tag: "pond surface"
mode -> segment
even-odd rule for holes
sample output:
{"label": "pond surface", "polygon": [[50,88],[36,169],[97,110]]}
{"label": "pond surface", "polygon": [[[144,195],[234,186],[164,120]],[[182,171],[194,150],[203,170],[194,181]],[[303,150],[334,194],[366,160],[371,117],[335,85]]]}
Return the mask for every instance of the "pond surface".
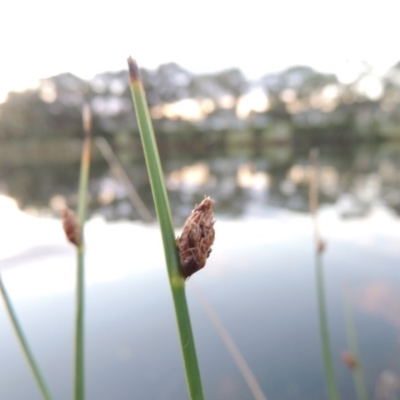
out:
{"label": "pond surface", "polygon": [[[326,399],[319,342],[315,287],[312,225],[308,217],[296,213],[268,208],[262,217],[251,214],[234,220],[217,216],[217,239],[207,266],[188,281],[187,292],[206,396],[210,399],[251,399],[252,395],[205,309],[201,298],[206,299],[237,345],[268,399]],[[158,226],[132,222],[108,223],[97,217],[87,224],[88,253],[87,258],[87,399],[183,399],[187,397],[174,315],[165,268]],[[400,223],[388,209],[376,207],[368,218],[342,221],[333,208],[327,207],[320,212],[321,229],[328,245],[324,260],[329,320],[336,374],[342,398],[355,399],[351,374],[341,363],[341,352],[347,348],[343,311],[343,289],[346,284],[352,289],[361,352],[371,399],[382,373],[399,374],[400,283]],[[72,395],[72,374],[75,253],[66,243],[57,220],[39,219],[14,212],[14,230],[3,227],[3,240],[19,242],[1,251],[3,277],[39,362],[57,399],[70,399]],[[8,361],[2,363],[0,376],[1,398],[20,400],[40,398],[2,307],[0,311],[0,359]]]}
{"label": "pond surface", "polygon": [[[168,186],[176,225],[180,225],[195,204],[207,193],[216,199],[216,241],[206,268],[187,281],[187,293],[206,398],[240,400],[254,398],[204,306],[204,298],[230,334],[269,400],[327,400],[320,348],[316,296],[312,222],[307,212],[307,153],[281,147],[269,155],[228,154],[189,160],[171,158],[164,161]],[[92,181],[94,197],[91,218],[86,228],[87,248],[86,370],[88,399],[187,399],[187,394],[171,297],[165,267],[158,225],[142,223],[126,198],[123,187],[105,171]],[[399,399],[400,375],[400,222],[397,214],[400,201],[399,154],[393,146],[373,149],[363,148],[339,151],[321,150],[321,207],[319,218],[322,235],[328,244],[323,257],[330,331],[336,376],[342,400],[356,398],[351,374],[341,362],[341,352],[348,348],[343,311],[343,288],[351,288],[360,348],[370,399]],[[75,260],[74,249],[66,242],[57,219],[35,217],[19,211],[7,198],[0,198],[1,238],[0,258],[2,275],[31,344],[56,399],[72,399],[72,374]],[[3,308],[0,308],[0,398],[8,400],[35,400],[40,398]],[[63,195],[70,202],[72,197],[55,186],[45,202],[20,197],[20,203],[32,212],[32,204],[42,214],[49,214],[51,197]],[[133,169],[130,173],[137,178],[139,194],[147,200],[146,183],[140,184],[140,171]]]}
{"label": "pond surface", "polygon": [[[161,157],[173,215],[176,225],[182,224],[195,203],[200,202],[205,195],[210,195],[216,202],[216,213],[231,218],[238,218],[257,207],[262,213],[266,206],[308,213],[309,147],[281,146],[271,146],[249,147],[244,143],[222,149],[197,149],[194,141],[191,148],[175,150],[161,148]],[[320,148],[320,204],[334,205],[342,218],[366,216],[376,204],[383,204],[396,214],[400,214],[400,144],[389,142],[379,145],[361,146],[324,146]],[[58,216],[61,207],[66,203],[72,208],[76,208],[79,170],[79,164],[43,164],[26,165],[1,165],[0,170],[0,192],[17,199],[22,209],[34,214]],[[128,219],[141,220],[137,207],[130,200],[131,186],[122,179],[118,164],[112,164],[112,169],[101,156],[95,145],[92,152],[97,154],[91,168],[90,197],[90,209],[92,214],[101,215],[108,220]],[[135,147],[136,157],[130,156],[131,149],[115,148],[115,153],[134,188],[151,214],[155,215],[145,163],[139,149]]]}

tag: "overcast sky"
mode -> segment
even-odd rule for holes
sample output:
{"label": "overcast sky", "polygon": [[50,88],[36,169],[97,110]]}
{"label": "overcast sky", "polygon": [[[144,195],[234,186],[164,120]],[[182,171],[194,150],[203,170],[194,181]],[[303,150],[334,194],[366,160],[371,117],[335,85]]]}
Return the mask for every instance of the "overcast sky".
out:
{"label": "overcast sky", "polygon": [[102,71],[125,69],[127,55],[132,55],[142,67],[155,67],[162,63],[174,61],[195,72],[212,71],[234,66],[239,67],[251,78],[267,72],[277,71],[296,64],[308,64],[320,70],[342,74],[362,60],[367,61],[381,74],[400,59],[400,40],[399,27],[400,4],[397,0],[352,0],[318,1],[314,0],[268,1],[255,0],[237,1],[207,0],[198,1],[180,0],[116,0],[104,2],[89,0],[70,0],[66,2],[51,0],[4,0],[0,8],[0,99],[9,89],[21,89],[41,78],[68,71],[87,79]]}

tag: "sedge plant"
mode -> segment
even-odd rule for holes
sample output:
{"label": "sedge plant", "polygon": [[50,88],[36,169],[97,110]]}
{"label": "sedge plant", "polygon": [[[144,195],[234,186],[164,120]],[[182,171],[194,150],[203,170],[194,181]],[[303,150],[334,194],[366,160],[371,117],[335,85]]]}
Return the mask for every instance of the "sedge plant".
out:
{"label": "sedge plant", "polygon": [[267,400],[267,399],[260,386],[253,372],[229,332],[220,319],[217,314],[200,289],[195,285],[191,285],[203,309],[213,325],[234,361],[248,386],[255,400]]}
{"label": "sedge plant", "polygon": [[367,400],[368,396],[361,361],[356,328],[352,303],[352,298],[350,288],[345,288],[344,293],[344,308],[346,328],[347,337],[350,353],[342,353],[343,360],[352,372],[356,391],[358,400]]}
{"label": "sedge plant", "polygon": [[196,352],[185,291],[185,279],[182,273],[172,221],[170,207],[164,182],[162,169],[155,137],[147,104],[144,89],[137,64],[130,56],[128,62],[129,70],[130,86],[146,161],[153,197],[161,231],[168,274],[175,310],[177,325],[179,333],[189,395],[191,400],[203,400],[204,398],[199,367]]}
{"label": "sedge plant", "polygon": [[21,325],[19,321],[6,288],[3,281],[2,277],[0,275],[0,291],[4,301],[8,315],[20,344],[26,359],[37,384],[44,400],[52,400],[52,397],[48,388],[43,378],[42,374],[36,361],[31,350]]}
{"label": "sedge plant", "polygon": [[78,219],[75,231],[75,240],[70,240],[76,245],[77,257],[76,294],[75,339],[74,370],[74,400],[84,400],[85,396],[85,370],[84,355],[85,351],[84,340],[84,322],[85,300],[85,272],[84,257],[85,253],[84,248],[84,224],[86,220],[88,184],[90,166],[91,146],[91,116],[89,106],[85,105],[83,109],[83,116],[84,138],[81,159],[80,180],[79,184],[78,205]]}
{"label": "sedge plant", "polygon": [[309,200],[310,212],[313,220],[314,232],[315,260],[315,267],[317,291],[318,312],[320,329],[320,339],[327,390],[330,400],[339,400],[339,395],[335,378],[332,358],[328,325],[328,320],[326,308],[326,302],[324,278],[324,270],[322,256],[325,246],[325,244],[321,238],[319,228],[317,216],[318,204],[318,149],[312,149],[310,153],[310,161],[311,163],[309,189]]}

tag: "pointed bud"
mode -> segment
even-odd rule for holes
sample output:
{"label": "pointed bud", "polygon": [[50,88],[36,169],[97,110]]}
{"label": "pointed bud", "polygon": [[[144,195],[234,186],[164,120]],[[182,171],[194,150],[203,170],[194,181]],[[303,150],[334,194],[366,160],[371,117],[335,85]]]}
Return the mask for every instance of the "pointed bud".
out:
{"label": "pointed bud", "polygon": [[67,238],[70,242],[76,246],[79,246],[80,240],[80,235],[78,219],[76,213],[71,210],[67,208],[65,208],[62,213],[62,218],[63,228]]}
{"label": "pointed bud", "polygon": [[213,214],[213,206],[214,202],[211,198],[207,197],[198,205],[194,209],[185,222],[181,236],[177,238],[177,242],[182,270],[182,273],[185,279],[189,278],[191,275],[204,267],[207,259],[211,252],[211,247],[213,244],[215,236]]}
{"label": "pointed bud", "polygon": [[325,251],[326,247],[326,242],[321,239],[318,240],[317,248],[317,252],[318,254],[322,254]]}
{"label": "pointed bud", "polygon": [[128,58],[128,62],[129,72],[130,82],[133,83],[141,82],[141,79],[139,69],[136,61],[131,57]]}
{"label": "pointed bud", "polygon": [[82,112],[83,127],[84,129],[85,135],[89,136],[91,131],[92,125],[92,119],[90,106],[86,103],[83,105]]}
{"label": "pointed bud", "polygon": [[342,354],[342,360],[347,367],[352,370],[356,369],[358,366],[358,364],[356,358],[348,351],[343,351]]}

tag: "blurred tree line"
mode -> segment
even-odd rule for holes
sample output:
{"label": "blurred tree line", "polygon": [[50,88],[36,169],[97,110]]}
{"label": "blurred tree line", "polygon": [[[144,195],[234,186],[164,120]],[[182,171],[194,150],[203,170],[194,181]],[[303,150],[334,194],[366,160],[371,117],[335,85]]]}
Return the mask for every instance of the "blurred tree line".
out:
{"label": "blurred tree line", "polygon": [[[335,74],[321,73],[307,66],[295,66],[278,73],[268,74],[252,82],[238,69],[234,68],[215,73],[195,74],[174,63],[165,64],[154,70],[142,69],[141,73],[166,173],[175,174],[195,160],[206,160],[210,167],[210,182],[217,182],[222,192],[214,194],[220,207],[239,212],[251,199],[246,188],[235,185],[243,158],[258,160],[254,165],[262,165],[254,174],[263,173],[274,177],[268,189],[268,202],[299,210],[307,209],[307,185],[303,182],[291,182],[287,177],[307,159],[309,147],[316,145],[324,148],[324,162],[336,182],[320,200],[334,203],[344,192],[351,192],[354,183],[367,181],[379,175],[379,195],[395,212],[399,213],[399,147],[391,141],[375,147],[375,142],[391,139],[400,139],[400,62],[382,76],[376,76],[368,66],[363,66],[352,80],[343,83]],[[82,134],[81,110],[84,102],[89,102],[93,111],[93,134],[107,139],[146,203],[151,204],[151,196],[133,109],[127,71],[100,73],[89,82],[67,73],[41,80],[37,87],[21,92],[12,92],[0,106],[0,190],[20,199],[22,206],[41,206],[48,203],[55,193],[64,197],[73,205],[79,168]],[[109,167],[94,144],[91,189],[91,209],[106,208],[112,218],[132,212],[127,206],[123,191],[109,176]],[[171,189],[175,216],[179,212],[183,200],[193,203],[212,190],[199,186],[196,199],[190,199]],[[358,193],[350,193],[354,210],[344,212],[366,213],[371,204]],[[366,146],[342,146],[366,141]],[[272,143],[294,144],[290,146],[268,146]],[[116,200],[110,201],[111,191]]]}
{"label": "blurred tree line", "polygon": [[[272,141],[285,142],[315,141],[319,142],[373,140],[400,138],[400,62],[379,78],[366,66],[351,83],[340,82],[334,74],[321,73],[307,66],[296,66],[279,73],[265,75],[256,81],[249,81],[240,70],[235,68],[208,74],[195,74],[174,63],[165,64],[154,70],[142,69],[141,73],[156,131],[161,134],[178,134],[188,137],[205,134],[210,137],[221,132],[235,140],[249,134]],[[22,92],[12,92],[0,106],[0,140],[15,139],[81,138],[81,110],[84,100],[91,104],[94,117],[94,134],[106,136],[111,142],[119,135],[136,131],[137,127],[133,110],[127,71],[101,73],[88,82],[67,72],[41,81],[38,87]]]}

